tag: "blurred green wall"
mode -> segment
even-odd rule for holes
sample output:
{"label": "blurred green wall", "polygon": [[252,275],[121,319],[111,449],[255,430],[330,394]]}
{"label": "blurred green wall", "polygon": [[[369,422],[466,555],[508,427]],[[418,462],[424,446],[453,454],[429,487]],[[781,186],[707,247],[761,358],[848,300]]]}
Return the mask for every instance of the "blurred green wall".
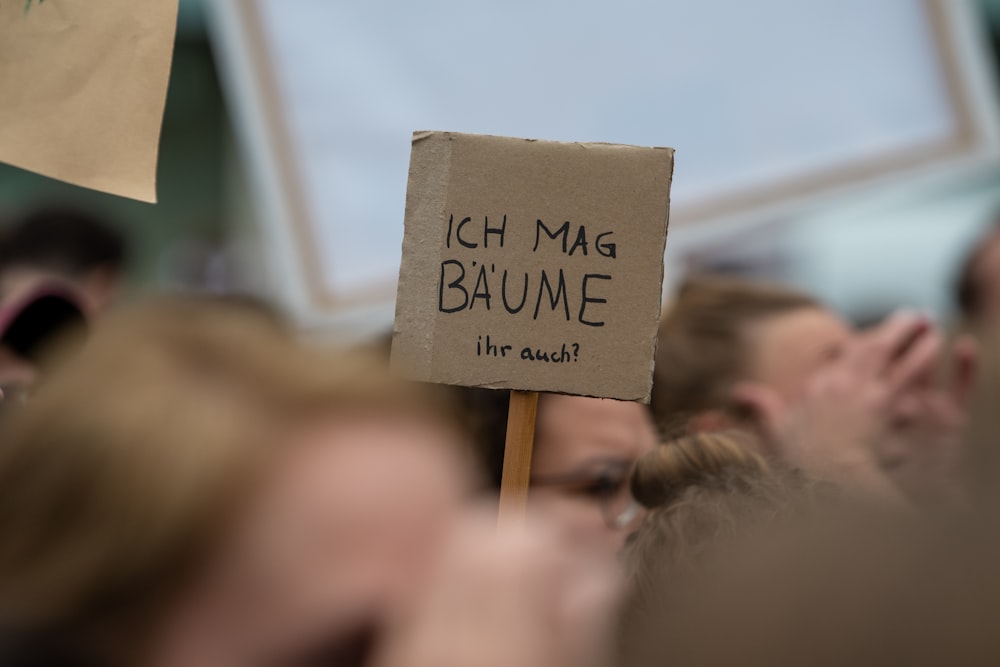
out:
{"label": "blurred green wall", "polygon": [[166,105],[158,170],[158,204],[151,205],[83,189],[0,164],[0,225],[26,208],[39,204],[58,202],[77,204],[104,216],[127,235],[132,252],[131,278],[134,285],[141,288],[160,282],[162,271],[161,254],[190,240],[210,244],[219,243],[224,235],[224,171],[231,142],[229,125],[222,99],[210,47],[206,38],[199,0],[182,0],[177,42]]}

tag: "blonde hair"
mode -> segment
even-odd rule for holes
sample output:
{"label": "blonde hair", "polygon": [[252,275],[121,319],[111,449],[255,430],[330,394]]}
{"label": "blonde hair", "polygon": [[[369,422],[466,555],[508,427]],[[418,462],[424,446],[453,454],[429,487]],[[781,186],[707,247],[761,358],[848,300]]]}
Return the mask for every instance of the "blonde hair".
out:
{"label": "blonde hair", "polygon": [[207,301],[170,299],[114,317],[94,331],[88,346],[0,430],[0,626],[16,636],[58,631],[68,643],[99,642],[105,634],[129,635],[111,629],[122,623],[145,624],[160,611],[178,585],[193,576],[223,526],[275,452],[279,434],[294,422],[339,413],[406,411],[447,422],[445,407],[391,378],[380,361],[299,343],[277,321],[246,308]]}
{"label": "blonde hair", "polygon": [[753,451],[753,437],[738,431],[725,431],[693,434],[667,442],[638,461],[631,479],[631,489],[634,497],[647,509],[656,509],[671,506],[692,488],[726,486],[730,478],[768,475],[772,472],[770,465]]}
{"label": "blonde hair", "polygon": [[697,569],[709,554],[756,526],[795,514],[814,505],[822,495],[816,485],[797,473],[774,467],[753,451],[753,438],[740,431],[691,434],[665,443],[638,461],[631,482],[633,497],[649,511],[628,543],[624,555],[630,582],[628,614],[642,614],[659,604],[659,584],[664,578],[683,577]]}

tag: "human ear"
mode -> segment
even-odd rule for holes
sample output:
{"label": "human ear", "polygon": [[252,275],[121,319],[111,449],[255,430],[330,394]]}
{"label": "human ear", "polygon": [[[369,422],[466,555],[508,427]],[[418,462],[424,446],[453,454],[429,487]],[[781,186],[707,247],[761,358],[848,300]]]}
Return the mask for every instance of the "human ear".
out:
{"label": "human ear", "polygon": [[782,425],[785,421],[786,407],[780,395],[770,387],[756,382],[740,382],[733,387],[731,393],[733,401],[743,421],[741,425],[758,436],[762,455],[773,455],[782,434]]}

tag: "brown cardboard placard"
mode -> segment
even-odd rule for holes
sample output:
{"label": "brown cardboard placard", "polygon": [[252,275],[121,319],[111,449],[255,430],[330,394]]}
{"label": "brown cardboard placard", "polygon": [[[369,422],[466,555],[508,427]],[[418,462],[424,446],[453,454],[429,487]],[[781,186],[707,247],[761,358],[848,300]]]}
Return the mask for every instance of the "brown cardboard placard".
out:
{"label": "brown cardboard placard", "polygon": [[458,385],[554,392],[648,401],[659,312],[674,150],[596,143],[565,143],[443,132],[416,132],[413,138],[392,352],[393,365],[412,379]]}
{"label": "brown cardboard placard", "polygon": [[0,161],[70,183],[148,202],[155,202],[156,162],[177,20],[179,0],[0,0]]}

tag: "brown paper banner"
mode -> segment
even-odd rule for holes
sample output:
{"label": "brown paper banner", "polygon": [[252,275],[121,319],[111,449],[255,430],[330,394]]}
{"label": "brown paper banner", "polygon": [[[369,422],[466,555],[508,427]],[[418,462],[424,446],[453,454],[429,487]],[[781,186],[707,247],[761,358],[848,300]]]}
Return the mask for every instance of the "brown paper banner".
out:
{"label": "brown paper banner", "polygon": [[0,0],[0,161],[70,183],[147,202],[156,202],[156,162],[177,20],[178,0]]}

